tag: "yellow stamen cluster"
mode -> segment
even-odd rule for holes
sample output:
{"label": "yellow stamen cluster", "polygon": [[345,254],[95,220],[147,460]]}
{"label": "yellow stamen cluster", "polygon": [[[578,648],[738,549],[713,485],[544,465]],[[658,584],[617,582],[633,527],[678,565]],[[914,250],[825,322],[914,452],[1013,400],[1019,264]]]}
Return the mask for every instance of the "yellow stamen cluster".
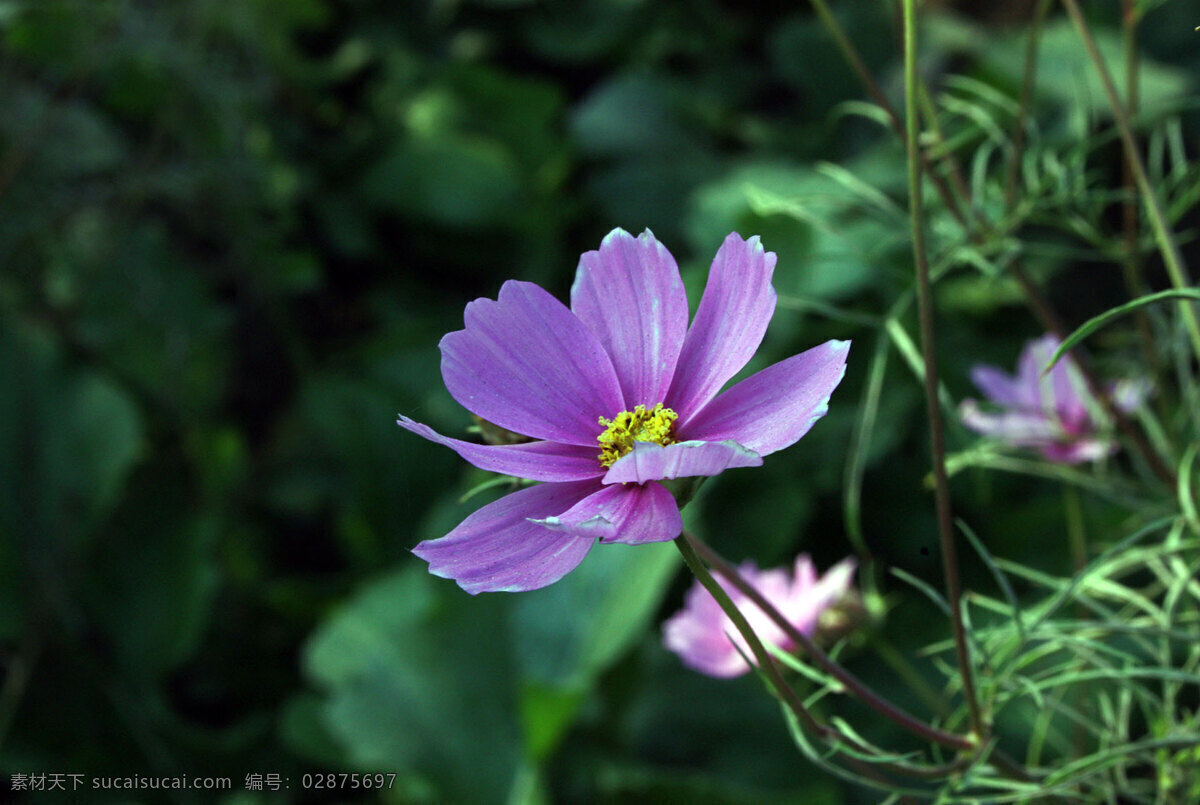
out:
{"label": "yellow stamen cluster", "polygon": [[599,456],[601,466],[608,467],[632,450],[635,442],[653,442],[664,446],[675,442],[671,432],[678,415],[672,410],[659,403],[649,410],[639,403],[633,411],[623,411],[611,420],[601,416],[598,423],[606,429],[597,437],[602,450]]}

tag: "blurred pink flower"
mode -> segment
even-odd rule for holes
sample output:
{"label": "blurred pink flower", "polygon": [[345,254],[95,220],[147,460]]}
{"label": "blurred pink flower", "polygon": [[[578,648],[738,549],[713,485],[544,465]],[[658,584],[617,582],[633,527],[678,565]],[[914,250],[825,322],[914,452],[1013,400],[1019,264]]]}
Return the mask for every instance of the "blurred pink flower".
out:
{"label": "blurred pink flower", "polygon": [[[677,654],[688,667],[713,677],[728,678],[746,673],[750,668],[743,656],[753,659],[748,646],[711,594],[696,581],[686,595],[684,608],[669,618],[663,626],[664,646]],[[849,590],[856,563],[853,558],[844,559],[819,578],[809,557],[802,554],[797,558],[793,575],[783,568],[761,570],[750,561],[737,568],[741,577],[759,592],[803,635],[812,636],[822,612],[838,602]],[[718,576],[718,580],[761,641],[789,652],[797,646],[773,620],[727,580]]]}
{"label": "blurred pink flower", "polygon": [[[960,416],[967,427],[1013,445],[1036,449],[1049,461],[1073,464],[1105,457],[1116,449],[1116,443],[1108,436],[1099,403],[1090,392],[1078,366],[1069,354],[1063,356],[1047,374],[1041,373],[1060,343],[1054,335],[1046,335],[1026,343],[1019,360],[1017,375],[1011,376],[996,367],[977,364],[971,371],[972,380],[998,410],[984,411],[975,399],[965,399],[960,407]],[[1111,388],[1113,402],[1120,411],[1132,411],[1143,403],[1147,390],[1144,383],[1124,381]]]}

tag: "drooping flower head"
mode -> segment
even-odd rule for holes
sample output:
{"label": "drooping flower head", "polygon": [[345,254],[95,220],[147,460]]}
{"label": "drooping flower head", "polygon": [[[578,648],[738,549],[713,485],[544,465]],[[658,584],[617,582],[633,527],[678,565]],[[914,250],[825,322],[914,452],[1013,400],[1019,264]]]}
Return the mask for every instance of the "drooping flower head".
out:
{"label": "drooping flower head", "polygon": [[[698,581],[687,591],[684,608],[664,622],[663,637],[665,647],[677,654],[685,665],[706,675],[722,678],[735,677],[751,670],[746,660],[755,661],[744,639],[710,593]],[[805,636],[812,637],[821,615],[848,592],[855,567],[854,558],[848,558],[840,562],[819,578],[808,555],[800,555],[791,574],[784,568],[761,570],[753,563],[745,563],[738,568],[739,575],[770,602],[788,622]],[[771,644],[785,651],[792,651],[797,647],[783,630],[753,602],[724,578],[717,576],[718,581],[764,645]]]}
{"label": "drooping flower head", "polygon": [[[984,411],[974,399],[964,400],[960,408],[961,419],[969,428],[1016,446],[1034,448],[1050,461],[1073,464],[1105,457],[1115,450],[1116,444],[1108,434],[1100,406],[1088,389],[1080,369],[1069,353],[1063,356],[1047,374],[1042,372],[1061,342],[1053,335],[1045,335],[1026,344],[1020,357],[1016,376],[1011,376],[999,369],[988,365],[976,365],[971,372],[972,380],[996,407],[996,411]],[[1126,381],[1111,387],[1113,403],[1121,410],[1130,411],[1141,405],[1147,391],[1143,384]]]}
{"label": "drooping flower head", "polygon": [[478,298],[465,307],[465,329],[447,334],[440,342],[443,379],[452,397],[488,423],[534,440],[518,444],[483,445],[446,437],[402,415],[398,425],[451,449],[478,468],[541,482],[480,508],[444,537],[419,543],[413,552],[429,562],[431,573],[454,580],[468,592],[533,590],[553,583],[578,565],[596,540],[634,544],[674,539],[683,529],[678,504],[660,480],[715,475],[726,469],[762,465],[762,457],[795,443],[827,410],[828,398],[843,376],[849,342],[831,341],[773,365],[721,392],[723,385],[747,363],[759,346],[776,305],[771,279],[777,256],[764,250],[757,237],[727,236],[713,261],[704,294],[689,328],[687,299],[675,260],[647,229],[638,239],[617,228],[580,260],[568,308],[535,283],[505,281],[496,300]]}

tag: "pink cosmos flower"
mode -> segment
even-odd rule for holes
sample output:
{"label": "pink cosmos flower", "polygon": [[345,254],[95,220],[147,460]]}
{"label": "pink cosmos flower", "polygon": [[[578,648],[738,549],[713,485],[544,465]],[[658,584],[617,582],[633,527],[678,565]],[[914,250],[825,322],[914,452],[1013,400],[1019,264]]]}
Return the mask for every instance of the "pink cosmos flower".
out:
{"label": "pink cosmos flower", "polygon": [[[959,408],[964,425],[980,433],[993,436],[1012,445],[1037,449],[1050,461],[1073,464],[1105,457],[1116,449],[1115,441],[1103,434],[1104,424],[1099,404],[1088,390],[1080,369],[1069,354],[1063,356],[1046,375],[1041,373],[1060,343],[1052,334],[1027,342],[1020,358],[1017,375],[1013,377],[992,366],[978,365],[971,370],[972,380],[999,410],[995,412],[984,411],[974,399],[965,399]],[[1141,405],[1147,392],[1144,384],[1126,381],[1115,385],[1112,390],[1113,401],[1118,409],[1128,412]]]}
{"label": "pink cosmos flower", "polygon": [[455,580],[467,592],[532,590],[549,585],[576,567],[596,540],[631,544],[671,540],[683,530],[678,504],[660,480],[715,475],[730,468],[762,465],[762,457],[794,444],[827,410],[828,399],[844,373],[849,342],[831,341],[773,365],[721,392],[723,385],[749,361],[762,339],[777,302],[771,279],[777,256],[764,250],[758,239],[729,234],[715,257],[696,316],[688,327],[688,302],[675,260],[647,229],[638,239],[616,228],[596,250],[581,255],[569,308],[534,283],[505,281],[496,300],[478,299],[466,305],[465,329],[447,334],[440,342],[443,379],[451,395],[469,411],[502,428],[535,439],[523,444],[483,445],[450,438],[401,415],[398,425],[451,449],[478,468],[545,483],[517,491],[476,511],[444,537],[419,543],[413,552],[427,561],[433,574]]}
{"label": "pink cosmos flower", "polygon": [[[710,593],[697,580],[686,594],[684,608],[663,623],[664,646],[677,654],[685,665],[709,676],[725,678],[741,675],[750,670],[745,658],[754,659],[744,639]],[[839,600],[849,589],[856,563],[853,558],[844,559],[819,578],[808,555],[799,555],[791,575],[783,568],[760,571],[754,563],[745,563],[738,568],[739,575],[760,593],[803,635],[812,636],[822,612]],[[764,645],[769,643],[785,651],[792,651],[797,647],[781,628],[755,604],[723,578],[718,576],[718,580]]]}

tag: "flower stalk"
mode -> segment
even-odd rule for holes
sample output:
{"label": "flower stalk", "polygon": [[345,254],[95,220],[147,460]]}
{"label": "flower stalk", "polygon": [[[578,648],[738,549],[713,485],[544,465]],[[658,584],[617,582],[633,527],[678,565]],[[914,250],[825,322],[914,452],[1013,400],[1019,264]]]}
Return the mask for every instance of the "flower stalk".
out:
{"label": "flower stalk", "polygon": [[[1099,77],[1116,123],[1124,149],[1127,164],[1132,173],[1142,199],[1160,252],[1173,287],[1180,289],[1192,286],[1181,254],[1166,221],[1166,217],[1157,194],[1151,185],[1132,132],[1128,115],[1118,95],[1114,81],[1100,54],[1093,36],[1076,0],[1062,0],[1076,28]],[[1181,299],[1178,304],[1196,359],[1200,362],[1200,324],[1192,303]]]}
{"label": "flower stalk", "polygon": [[716,601],[746,642],[758,666],[767,677],[776,692],[805,728],[824,739],[830,737],[833,731],[816,721],[794,690],[784,680],[776,662],[769,654],[741,612],[734,604],[728,594],[715,579],[700,558],[685,532],[674,540],[685,562],[695,577]]}
{"label": "flower stalk", "polygon": [[[884,111],[890,127],[907,148],[910,137],[904,125],[875,80],[866,69],[862,58],[823,0],[809,0],[843,56],[872,98]],[[1090,391],[1146,460],[1154,473],[1169,486],[1175,486],[1175,474],[1125,414],[1115,407],[1094,376],[1086,362],[1079,363]],[[1031,101],[1036,62],[1037,35],[1049,5],[1048,0],[1041,0],[1036,8],[1031,37],[1027,47],[1019,117],[1014,137],[1014,152],[1005,194],[1010,207],[1016,187],[1017,168],[1024,145],[1024,119]],[[1019,261],[1011,264],[1008,269],[1021,288],[1028,306],[1043,328],[1063,339],[1068,332]],[[935,172],[929,170],[925,150],[917,147],[918,158],[950,214],[969,232],[973,241],[980,237],[979,229],[971,230],[971,223],[986,230],[992,228],[981,209],[971,209],[973,221],[968,219],[946,181]],[[951,173],[960,173],[950,152],[940,158],[951,165]]]}
{"label": "flower stalk", "polygon": [[985,727],[974,683],[960,607],[961,591],[945,461],[944,431],[938,407],[937,390],[938,384],[930,274],[925,247],[925,226],[922,199],[922,165],[920,155],[918,108],[919,90],[916,59],[917,51],[915,0],[903,0],[906,141],[908,156],[908,181],[912,235],[923,358],[925,367],[924,380],[927,414],[931,432],[931,448],[939,535],[958,664],[972,731],[978,737],[984,737]]}
{"label": "flower stalk", "polygon": [[952,749],[966,751],[976,748],[976,744],[969,738],[940,730],[925,723],[884,699],[851,673],[833,660],[800,630],[790,623],[760,591],[745,581],[734,567],[702,541],[685,531],[682,536],[703,560],[711,566],[757,606],[774,622],[819,666],[842,684],[855,696],[882,715],[917,736]]}

